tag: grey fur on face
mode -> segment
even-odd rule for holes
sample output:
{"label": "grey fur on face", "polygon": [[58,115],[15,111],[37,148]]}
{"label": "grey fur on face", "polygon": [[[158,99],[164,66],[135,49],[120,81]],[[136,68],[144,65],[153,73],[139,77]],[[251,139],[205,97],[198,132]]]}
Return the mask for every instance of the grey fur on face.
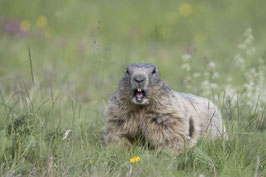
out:
{"label": "grey fur on face", "polygon": [[130,90],[131,90],[131,93],[132,97],[131,102],[134,104],[141,105],[145,105],[149,104],[149,97],[150,97],[149,93],[149,89],[150,87],[154,87],[154,85],[159,85],[160,81],[161,81],[161,77],[157,67],[155,65],[151,64],[139,64],[135,63],[128,66],[127,67],[126,71],[120,83],[121,86]]}

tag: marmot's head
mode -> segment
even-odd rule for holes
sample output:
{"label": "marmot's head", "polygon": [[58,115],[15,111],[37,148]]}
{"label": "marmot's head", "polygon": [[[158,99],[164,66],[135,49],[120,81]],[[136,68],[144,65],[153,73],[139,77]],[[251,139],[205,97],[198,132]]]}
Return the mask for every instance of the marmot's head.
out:
{"label": "marmot's head", "polygon": [[120,95],[125,98],[130,99],[130,100],[133,104],[142,105],[148,105],[152,99],[157,99],[163,90],[162,87],[167,85],[162,82],[160,74],[157,67],[155,65],[151,64],[141,64],[135,63],[128,66],[127,65],[126,71],[122,78],[120,82]]}

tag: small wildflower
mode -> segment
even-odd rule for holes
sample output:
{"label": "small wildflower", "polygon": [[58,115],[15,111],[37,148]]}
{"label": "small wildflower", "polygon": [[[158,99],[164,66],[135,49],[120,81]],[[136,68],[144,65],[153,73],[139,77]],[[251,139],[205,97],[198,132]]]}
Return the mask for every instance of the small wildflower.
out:
{"label": "small wildflower", "polygon": [[215,83],[210,83],[210,88],[214,89],[217,88],[217,84]]}
{"label": "small wildflower", "polygon": [[23,20],[20,24],[20,29],[22,32],[26,32],[30,30],[31,26],[30,22],[26,20]]}
{"label": "small wildflower", "polygon": [[240,54],[236,54],[233,59],[234,60],[236,65],[240,65],[246,62],[245,61],[245,60]]}
{"label": "small wildflower", "polygon": [[189,61],[187,60],[191,59],[191,55],[186,53],[181,56],[181,57],[183,61]]}
{"label": "small wildflower", "polygon": [[235,93],[237,92],[235,88],[234,88],[230,85],[226,85],[225,88],[225,92],[227,96],[232,97],[237,94]]}
{"label": "small wildflower", "polygon": [[182,69],[187,71],[191,71],[189,70],[191,69],[189,64],[187,63],[186,63],[182,65],[181,68]]}
{"label": "small wildflower", "polygon": [[135,163],[139,161],[140,161],[140,157],[138,156],[136,156],[130,159],[130,163]]}
{"label": "small wildflower", "polygon": [[238,48],[243,49],[243,50],[247,48],[247,46],[244,42],[243,44],[240,44],[239,43]]}
{"label": "small wildflower", "polygon": [[41,28],[45,27],[47,24],[47,18],[44,16],[39,16],[36,21],[36,25]]}
{"label": "small wildflower", "polygon": [[184,3],[180,5],[179,10],[180,14],[183,16],[187,16],[191,15],[192,11],[191,5],[187,3]]}
{"label": "small wildflower", "polygon": [[253,40],[254,38],[252,33],[252,29],[251,28],[247,28],[243,35],[245,37],[246,37],[245,43],[250,44]]}
{"label": "small wildflower", "polygon": [[239,48],[244,50],[247,49],[249,45],[253,42],[254,38],[253,33],[252,35],[252,30],[253,29],[250,28],[246,29],[246,30],[243,35],[245,38],[244,42],[238,45],[238,49]]}
{"label": "small wildflower", "polygon": [[251,81],[249,81],[249,82],[244,84],[244,87],[248,90],[252,90],[254,87],[255,83]]}
{"label": "small wildflower", "polygon": [[210,84],[209,80],[204,80],[201,85],[202,85],[203,88],[208,88]]}
{"label": "small wildflower", "polygon": [[246,54],[250,56],[251,55],[255,53],[256,51],[257,50],[253,47],[249,49],[246,51]]}
{"label": "small wildflower", "polygon": [[209,62],[209,64],[208,64],[210,68],[215,68],[215,63],[213,62]]}
{"label": "small wildflower", "polygon": [[247,28],[243,35],[244,36],[250,36],[252,33],[252,28]]}
{"label": "small wildflower", "polygon": [[5,29],[7,33],[8,32],[10,34],[16,34],[20,32],[19,24],[15,23],[9,23],[5,25]]}
{"label": "small wildflower", "polygon": [[195,78],[197,78],[201,76],[201,74],[199,73],[194,73],[193,76]]}

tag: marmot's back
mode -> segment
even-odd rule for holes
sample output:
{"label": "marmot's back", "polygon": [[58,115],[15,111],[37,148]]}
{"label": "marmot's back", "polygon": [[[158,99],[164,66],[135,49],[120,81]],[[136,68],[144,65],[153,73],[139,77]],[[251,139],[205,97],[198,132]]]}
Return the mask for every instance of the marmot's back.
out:
{"label": "marmot's back", "polygon": [[174,92],[178,99],[176,100],[181,99],[182,101],[183,109],[185,117],[189,118],[188,119],[192,118],[194,122],[196,129],[195,131],[199,131],[200,135],[200,136],[209,135],[210,135],[210,138],[213,138],[221,136],[224,132],[223,126],[223,122],[221,114],[219,110],[216,105],[213,104],[213,102],[205,98],[197,96],[192,94],[182,93],[174,91]]}

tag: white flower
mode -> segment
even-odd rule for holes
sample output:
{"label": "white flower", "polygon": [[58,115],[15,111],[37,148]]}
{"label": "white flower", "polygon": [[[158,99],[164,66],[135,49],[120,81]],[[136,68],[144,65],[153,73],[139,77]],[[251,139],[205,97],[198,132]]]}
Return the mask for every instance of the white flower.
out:
{"label": "white flower", "polygon": [[247,90],[251,90],[254,86],[255,85],[254,82],[250,81],[250,82],[244,84],[244,86]]}
{"label": "white flower", "polygon": [[237,101],[237,93],[236,89],[231,86],[232,85],[227,85],[225,88],[225,90],[226,96],[230,97],[230,98],[232,102],[232,103],[236,103]]}
{"label": "white flower", "polygon": [[210,83],[209,80],[204,80],[201,85],[202,85],[203,88],[208,88]]}
{"label": "white flower", "polygon": [[254,38],[252,34],[252,30],[253,29],[250,28],[246,29],[246,30],[243,35],[245,38],[244,42],[238,45],[238,49],[239,48],[244,50],[247,49],[248,45],[249,45],[253,42]]}
{"label": "white flower", "polygon": [[236,92],[236,91],[231,85],[227,85],[225,89],[225,91],[227,94],[227,95],[231,96],[235,94]]}
{"label": "white flower", "polygon": [[197,78],[201,76],[201,74],[199,73],[194,73],[193,76],[195,78]]}
{"label": "white flower", "polygon": [[201,85],[202,85],[203,88],[214,88],[212,89],[217,88],[217,84],[215,83],[209,82],[209,80],[204,80]]}
{"label": "white flower", "polygon": [[181,56],[181,57],[183,61],[187,61],[193,57],[189,54],[186,53]]}
{"label": "white flower", "polygon": [[210,83],[210,88],[214,88],[212,89],[217,88],[217,84],[215,83]]}
{"label": "white flower", "polygon": [[256,68],[251,68],[249,72],[245,73],[245,77],[249,80],[254,80],[255,79],[256,80],[258,76],[258,71],[257,73]]}
{"label": "white flower", "polygon": [[238,48],[243,49],[243,50],[247,48],[247,47],[246,43],[242,43],[244,44],[240,44],[239,43]]}
{"label": "white flower", "polygon": [[256,51],[257,50],[253,47],[249,49],[246,51],[246,54],[250,56],[251,55],[255,53]]}
{"label": "white flower", "polygon": [[208,64],[210,68],[215,68],[215,63],[213,62],[209,62],[209,64]]}
{"label": "white flower", "polygon": [[251,36],[247,36],[247,37],[244,42],[244,43],[248,45],[249,44],[251,44],[254,39],[254,38],[251,33]]}
{"label": "white flower", "polygon": [[182,69],[187,70],[185,71],[190,71],[190,69],[191,69],[189,64],[187,63],[186,63],[182,65],[181,68]]}
{"label": "white flower", "polygon": [[251,37],[249,36],[253,37],[252,33],[252,29],[251,28],[247,28],[245,32],[244,31],[243,36],[247,37]]}
{"label": "white flower", "polygon": [[245,61],[246,60],[242,57],[241,56],[240,54],[236,54],[233,59],[235,63],[235,64],[239,65],[244,63]]}

